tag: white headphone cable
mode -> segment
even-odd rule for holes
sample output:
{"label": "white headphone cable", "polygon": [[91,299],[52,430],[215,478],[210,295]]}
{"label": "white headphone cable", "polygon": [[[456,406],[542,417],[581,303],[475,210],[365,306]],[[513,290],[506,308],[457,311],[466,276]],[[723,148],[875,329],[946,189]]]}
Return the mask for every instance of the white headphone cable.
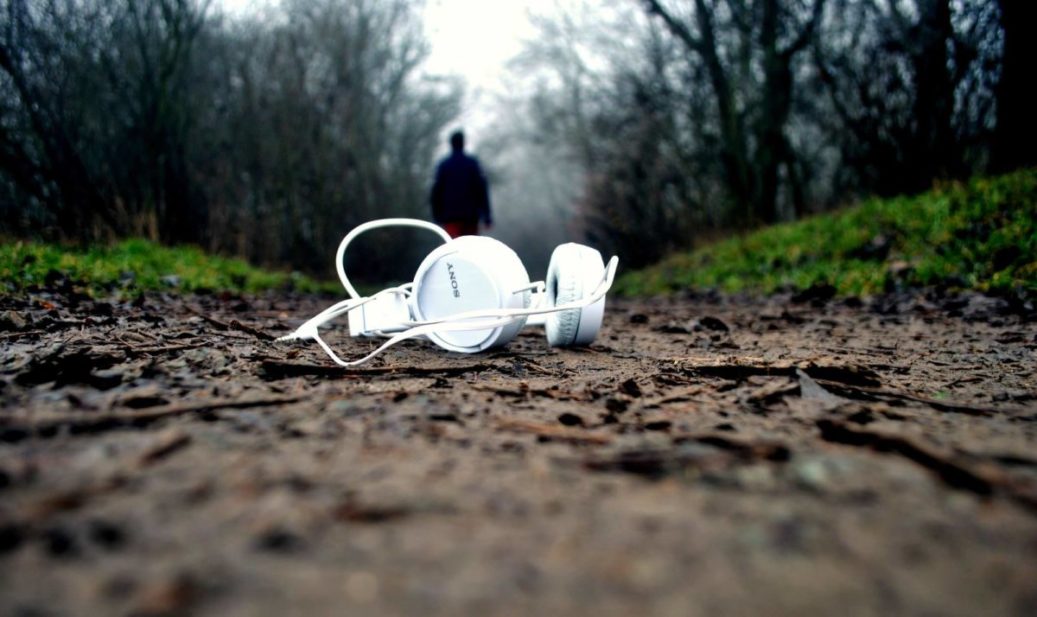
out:
{"label": "white headphone cable", "polygon": [[350,298],[339,302],[325,309],[299,326],[295,331],[275,340],[280,341],[303,340],[316,338],[317,328],[322,325],[356,308],[386,295],[395,294],[401,295],[407,298],[411,295],[412,282],[404,285],[383,290],[371,296],[357,299]]}
{"label": "white headphone cable", "polygon": [[342,360],[317,333],[312,337],[331,359],[341,367],[352,367],[366,362],[398,343],[408,339],[446,331],[459,331],[489,329],[505,325],[511,322],[515,318],[500,318],[495,320],[475,324],[465,323],[430,324],[411,328],[394,336],[364,357],[351,361]]}

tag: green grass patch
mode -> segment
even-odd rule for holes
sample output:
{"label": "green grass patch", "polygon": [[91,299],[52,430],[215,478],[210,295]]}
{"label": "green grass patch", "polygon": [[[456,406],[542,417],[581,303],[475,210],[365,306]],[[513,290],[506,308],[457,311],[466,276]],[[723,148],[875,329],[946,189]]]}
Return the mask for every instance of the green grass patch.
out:
{"label": "green grass patch", "polygon": [[1026,170],[1002,176],[949,184],[918,196],[868,200],[852,208],[760,230],[703,247],[690,253],[676,254],[645,270],[628,273],[617,279],[616,290],[624,295],[648,295],[697,288],[770,293],[781,290],[799,290],[822,284],[833,285],[841,295],[870,295],[901,287],[942,286],[991,292],[1037,293],[1037,170]]}
{"label": "green grass patch", "polygon": [[109,247],[82,249],[40,243],[13,241],[0,244],[0,284],[13,293],[53,283],[64,277],[91,294],[123,293],[131,295],[150,290],[172,290],[184,292],[216,291],[256,292],[269,289],[291,289],[306,292],[329,291],[338,287],[329,283],[321,283],[297,273],[273,272],[254,267],[242,260],[212,256],[193,246],[166,247],[141,239],[129,239]]}

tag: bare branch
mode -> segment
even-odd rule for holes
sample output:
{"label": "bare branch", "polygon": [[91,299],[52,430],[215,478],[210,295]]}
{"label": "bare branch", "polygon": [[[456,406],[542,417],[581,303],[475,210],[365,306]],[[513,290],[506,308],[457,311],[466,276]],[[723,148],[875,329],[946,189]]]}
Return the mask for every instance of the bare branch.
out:
{"label": "bare branch", "polygon": [[790,58],[799,52],[809,44],[813,38],[822,17],[826,0],[815,0],[812,10],[810,18],[799,33],[794,41],[786,48],[779,53],[785,58]]}
{"label": "bare branch", "polygon": [[665,24],[669,30],[691,50],[702,53],[703,48],[703,41],[698,38],[688,29],[686,25],[676,19],[656,0],[643,0],[647,12],[660,18]]}

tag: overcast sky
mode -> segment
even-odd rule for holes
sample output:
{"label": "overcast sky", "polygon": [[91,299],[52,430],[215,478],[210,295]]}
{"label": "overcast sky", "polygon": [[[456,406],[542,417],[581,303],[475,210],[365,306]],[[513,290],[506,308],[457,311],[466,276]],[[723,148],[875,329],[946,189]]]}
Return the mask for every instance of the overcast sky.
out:
{"label": "overcast sky", "polygon": [[[467,83],[465,108],[459,122],[476,133],[488,121],[493,92],[500,88],[507,62],[521,50],[523,41],[532,35],[533,29],[528,19],[530,9],[542,12],[556,5],[557,0],[426,0],[425,12],[425,30],[431,49],[426,68],[430,74],[445,75],[460,75]],[[276,4],[276,0],[217,0],[231,13],[247,13],[259,6]]]}
{"label": "overcast sky", "polygon": [[468,84],[465,108],[459,122],[476,131],[489,119],[488,107],[492,104],[492,94],[502,86],[501,81],[508,61],[521,51],[523,41],[531,36],[532,27],[528,19],[528,12],[531,7],[541,9],[552,4],[554,0],[428,0],[425,12],[425,31],[431,46],[431,51],[426,68],[432,74],[460,74]]}
{"label": "overcast sky", "polygon": [[496,84],[507,61],[521,50],[521,42],[531,34],[531,27],[527,18],[527,8],[537,4],[549,5],[551,1],[511,0],[429,0],[425,12],[425,30],[432,48],[428,65],[429,71],[457,73],[465,77],[472,87],[491,87]]}
{"label": "overcast sky", "polygon": [[[463,76],[473,89],[488,89],[497,85],[507,60],[520,51],[522,42],[533,31],[526,15],[530,8],[542,9],[554,6],[555,0],[426,0],[425,15],[425,32],[431,46],[427,69],[436,74],[457,74]],[[231,13],[248,13],[257,7],[277,3],[272,0],[217,0]]]}

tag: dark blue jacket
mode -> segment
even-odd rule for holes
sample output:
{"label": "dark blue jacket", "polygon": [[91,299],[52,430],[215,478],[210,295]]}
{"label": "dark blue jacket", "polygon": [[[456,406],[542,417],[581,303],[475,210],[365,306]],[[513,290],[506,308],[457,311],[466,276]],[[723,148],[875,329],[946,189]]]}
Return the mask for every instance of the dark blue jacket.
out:
{"label": "dark blue jacket", "polygon": [[487,183],[478,160],[460,151],[455,151],[439,163],[430,198],[434,222],[472,221],[481,220],[487,225],[492,224]]}

